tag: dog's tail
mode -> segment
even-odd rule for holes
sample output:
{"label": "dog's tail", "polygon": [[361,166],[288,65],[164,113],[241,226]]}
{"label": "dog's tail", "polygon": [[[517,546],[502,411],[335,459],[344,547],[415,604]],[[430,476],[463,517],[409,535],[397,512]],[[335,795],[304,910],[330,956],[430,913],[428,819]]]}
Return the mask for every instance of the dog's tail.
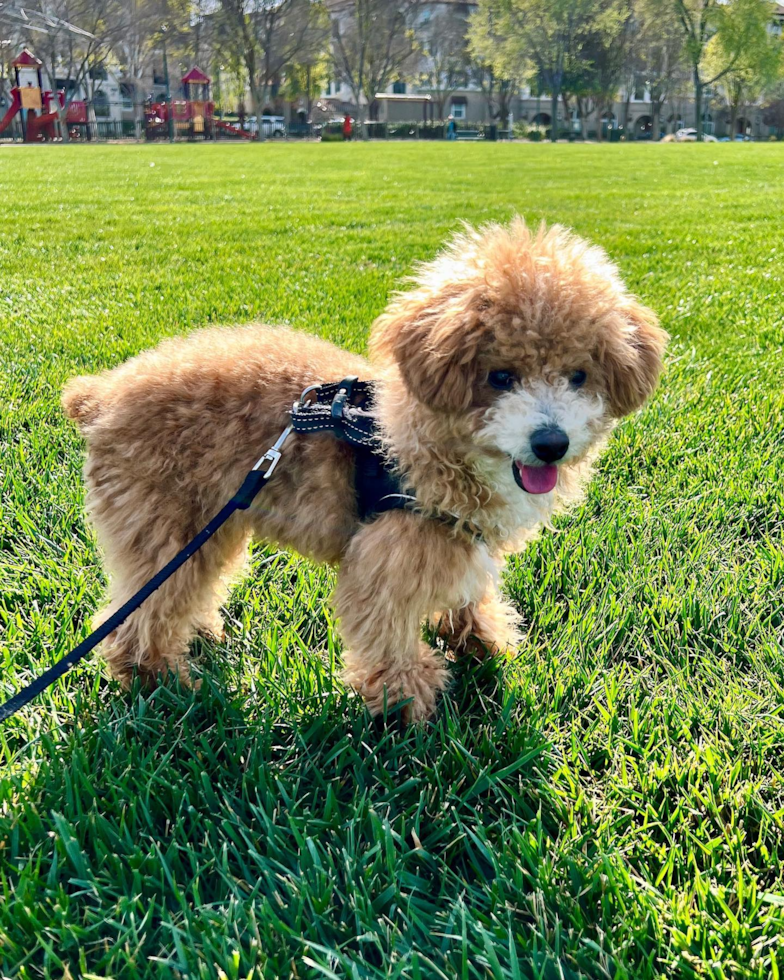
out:
{"label": "dog's tail", "polygon": [[77,376],[69,381],[64,389],[61,401],[62,406],[67,416],[76,421],[81,429],[88,427],[96,421],[100,416],[105,403],[103,395],[103,385],[100,379],[94,376]]}

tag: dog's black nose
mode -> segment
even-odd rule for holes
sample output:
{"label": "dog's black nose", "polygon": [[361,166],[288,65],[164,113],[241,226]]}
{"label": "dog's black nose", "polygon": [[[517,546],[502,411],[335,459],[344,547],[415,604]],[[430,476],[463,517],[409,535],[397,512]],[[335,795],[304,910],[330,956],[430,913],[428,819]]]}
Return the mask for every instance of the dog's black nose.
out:
{"label": "dog's black nose", "polygon": [[554,463],[565,455],[569,446],[569,439],[565,432],[557,426],[538,429],[531,435],[531,447],[534,454],[541,460],[547,463]]}

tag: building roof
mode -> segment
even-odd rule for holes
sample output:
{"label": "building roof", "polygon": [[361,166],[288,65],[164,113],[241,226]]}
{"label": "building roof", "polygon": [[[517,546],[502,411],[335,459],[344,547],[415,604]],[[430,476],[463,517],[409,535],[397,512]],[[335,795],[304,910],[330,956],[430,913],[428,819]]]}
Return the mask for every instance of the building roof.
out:
{"label": "building roof", "polygon": [[429,94],[397,94],[381,93],[379,92],[374,95],[376,100],[395,102],[431,102],[433,97]]}

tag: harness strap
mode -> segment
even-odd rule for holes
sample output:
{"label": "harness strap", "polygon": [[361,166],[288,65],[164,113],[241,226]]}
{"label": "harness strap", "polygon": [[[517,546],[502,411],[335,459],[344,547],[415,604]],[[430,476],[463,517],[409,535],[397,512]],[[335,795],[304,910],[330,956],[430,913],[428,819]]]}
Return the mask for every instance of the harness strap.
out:
{"label": "harness strap", "polygon": [[291,424],[294,431],[304,435],[331,433],[339,440],[352,446],[355,451],[355,489],[360,519],[364,521],[387,511],[411,507],[415,501],[414,495],[401,485],[396,472],[383,451],[374,409],[374,386],[372,381],[359,381],[355,375],[338,382],[321,385],[316,391],[315,399],[308,402],[295,404],[291,417]]}

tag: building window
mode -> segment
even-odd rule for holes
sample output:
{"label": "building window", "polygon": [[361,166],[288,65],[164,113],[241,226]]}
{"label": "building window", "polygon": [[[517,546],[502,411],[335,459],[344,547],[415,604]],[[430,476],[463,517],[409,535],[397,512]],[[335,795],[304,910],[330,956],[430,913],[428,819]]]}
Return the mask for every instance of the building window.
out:
{"label": "building window", "polygon": [[96,118],[108,118],[110,115],[110,109],[108,97],[106,93],[100,90],[95,93],[93,100],[93,106]]}
{"label": "building window", "polygon": [[120,85],[120,89],[122,100],[122,109],[125,111],[133,111],[135,90],[133,83],[122,82]]}
{"label": "building window", "polygon": [[645,81],[640,75],[636,75],[634,82],[634,90],[633,99],[636,101],[645,101]]}
{"label": "building window", "polygon": [[451,113],[455,120],[464,120],[466,117],[466,105],[464,101],[462,102],[453,101],[451,107]]}
{"label": "building window", "polygon": [[393,94],[406,94],[406,82],[399,80],[394,82],[393,81],[392,90]]}
{"label": "building window", "polygon": [[107,69],[103,66],[90,67],[89,76],[92,80],[105,81],[108,79]]}

